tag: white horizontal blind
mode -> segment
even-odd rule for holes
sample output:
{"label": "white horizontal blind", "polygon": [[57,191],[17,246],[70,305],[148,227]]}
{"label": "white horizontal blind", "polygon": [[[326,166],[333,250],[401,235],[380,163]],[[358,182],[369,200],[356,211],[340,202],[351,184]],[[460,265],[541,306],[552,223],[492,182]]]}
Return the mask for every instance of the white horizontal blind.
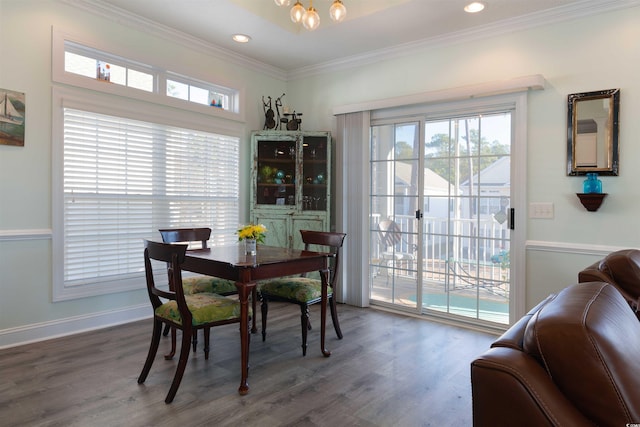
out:
{"label": "white horizontal blind", "polygon": [[74,109],[64,108],[64,202],[64,286],[68,287],[140,276],[143,274],[143,238],[159,238],[158,228],[206,226],[212,228],[211,245],[227,244],[238,240],[234,234],[238,224],[239,212],[239,138],[139,121]]}

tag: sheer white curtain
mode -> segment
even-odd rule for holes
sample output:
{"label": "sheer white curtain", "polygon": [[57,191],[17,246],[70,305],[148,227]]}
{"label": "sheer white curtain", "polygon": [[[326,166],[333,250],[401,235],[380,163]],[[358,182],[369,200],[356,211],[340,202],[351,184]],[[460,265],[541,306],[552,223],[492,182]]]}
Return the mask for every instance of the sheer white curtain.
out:
{"label": "sheer white curtain", "polygon": [[364,307],[369,306],[368,241],[369,237],[368,222],[363,220],[369,216],[368,197],[369,173],[368,168],[370,152],[369,147],[370,117],[369,111],[357,112],[337,115],[336,156],[336,228],[348,234],[342,253],[341,285],[336,290],[336,296],[339,301],[355,306]]}
{"label": "sheer white curtain", "polygon": [[[515,224],[521,224],[512,238],[512,247],[525,248],[526,226],[526,156],[527,92],[535,90],[543,90],[545,86],[544,75],[530,75],[510,79],[476,84],[334,107],[333,114],[337,119],[336,148],[336,229],[348,233],[345,243],[341,283],[336,290],[337,300],[351,305],[365,307],[369,305],[369,279],[368,260],[370,243],[368,226],[370,211],[368,196],[369,192],[370,128],[371,115],[383,110],[401,115],[424,114],[426,106],[438,109],[448,103],[467,99],[485,103],[484,98],[495,101],[496,94],[511,99],[508,95],[513,94],[515,101],[506,100],[506,104],[515,104],[515,145],[520,148],[512,153],[512,167],[514,171],[511,184],[515,188],[512,203],[516,210]],[[515,285],[512,290],[512,319],[521,317],[525,312],[524,274],[526,270],[523,249],[511,254],[512,280]]]}

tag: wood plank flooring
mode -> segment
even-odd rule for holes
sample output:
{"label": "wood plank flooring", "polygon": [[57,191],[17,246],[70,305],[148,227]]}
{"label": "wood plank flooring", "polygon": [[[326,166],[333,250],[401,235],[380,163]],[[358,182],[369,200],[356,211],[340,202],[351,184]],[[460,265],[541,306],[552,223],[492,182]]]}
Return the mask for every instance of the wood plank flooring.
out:
{"label": "wood plank flooring", "polygon": [[338,307],[344,340],[337,340],[329,319],[327,327],[327,346],[333,353],[328,359],[321,355],[319,343],[319,304],[311,307],[313,330],[309,332],[307,357],[302,357],[298,306],[270,303],[269,328],[266,342],[262,342],[260,334],[252,335],[248,396],[237,394],[240,377],[238,324],[212,328],[211,354],[208,362],[204,358],[201,335],[197,353],[191,355],[182,383],[172,404],[166,405],[164,400],[174,374],[177,358],[167,362],[161,356],[169,350],[169,338],[163,338],[153,366],[144,385],[136,384],[145,359],[151,335],[151,320],[8,349],[0,351],[0,426],[308,426],[439,426],[472,426],[470,362],[496,338],[491,335],[373,309],[363,309],[342,305]]}

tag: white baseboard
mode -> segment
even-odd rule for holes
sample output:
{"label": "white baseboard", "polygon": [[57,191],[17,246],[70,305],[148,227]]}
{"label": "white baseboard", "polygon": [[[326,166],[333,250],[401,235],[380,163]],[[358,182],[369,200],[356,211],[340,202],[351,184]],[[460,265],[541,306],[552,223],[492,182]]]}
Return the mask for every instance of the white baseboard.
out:
{"label": "white baseboard", "polygon": [[12,347],[56,338],[104,328],[127,323],[139,320],[151,318],[152,314],[152,310],[149,304],[146,303],[135,306],[127,307],[123,309],[107,311],[72,317],[1,330],[0,331],[0,349]]}

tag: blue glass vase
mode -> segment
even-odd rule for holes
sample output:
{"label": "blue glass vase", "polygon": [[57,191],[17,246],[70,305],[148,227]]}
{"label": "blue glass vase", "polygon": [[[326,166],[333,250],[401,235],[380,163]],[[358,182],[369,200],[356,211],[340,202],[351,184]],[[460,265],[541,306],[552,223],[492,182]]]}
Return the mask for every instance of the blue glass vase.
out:
{"label": "blue glass vase", "polygon": [[602,193],[602,183],[600,179],[598,179],[598,173],[586,173],[587,178],[583,184],[583,193]]}

